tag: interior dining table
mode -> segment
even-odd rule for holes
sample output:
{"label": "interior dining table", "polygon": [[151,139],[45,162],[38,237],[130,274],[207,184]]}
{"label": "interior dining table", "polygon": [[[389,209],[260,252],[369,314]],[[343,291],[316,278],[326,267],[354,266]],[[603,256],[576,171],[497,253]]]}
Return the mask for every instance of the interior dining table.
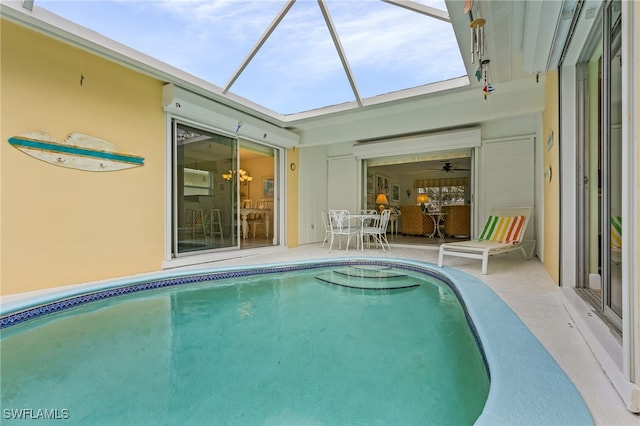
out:
{"label": "interior dining table", "polygon": [[241,221],[242,227],[243,239],[247,238],[249,227],[247,220],[249,214],[262,214],[264,219],[265,230],[266,238],[270,237],[269,236],[269,223],[270,219],[271,209],[251,208],[240,208]]}

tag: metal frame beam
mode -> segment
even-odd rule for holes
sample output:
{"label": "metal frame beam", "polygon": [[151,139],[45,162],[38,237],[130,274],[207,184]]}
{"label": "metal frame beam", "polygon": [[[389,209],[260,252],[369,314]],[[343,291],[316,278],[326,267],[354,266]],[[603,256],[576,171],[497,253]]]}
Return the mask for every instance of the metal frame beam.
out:
{"label": "metal frame beam", "polygon": [[239,77],[240,75],[267,40],[294,4],[296,0],[288,0],[284,6],[271,23],[243,61],[240,66],[232,76],[229,81],[225,86],[223,90],[223,94],[227,94],[231,87]]}
{"label": "metal frame beam", "polygon": [[448,12],[438,9],[419,3],[409,0],[381,0],[387,3],[391,4],[437,19],[441,20],[445,22],[450,23],[451,21]]}
{"label": "metal frame beam", "polygon": [[318,0],[318,3],[336,49],[348,79],[357,102],[360,107],[363,106],[362,98],[357,87],[355,79],[350,67],[345,53],[334,25],[327,7],[324,0]]}

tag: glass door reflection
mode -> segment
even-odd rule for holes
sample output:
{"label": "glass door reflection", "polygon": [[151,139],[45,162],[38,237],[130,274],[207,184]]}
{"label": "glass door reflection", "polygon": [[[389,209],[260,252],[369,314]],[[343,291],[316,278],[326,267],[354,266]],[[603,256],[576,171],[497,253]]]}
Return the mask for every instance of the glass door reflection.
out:
{"label": "glass door reflection", "polygon": [[209,132],[174,122],[173,128],[175,145],[174,178],[174,198],[173,219],[174,228],[173,249],[174,255],[223,248],[238,247],[238,241],[234,237],[235,218],[234,201],[237,197],[235,188],[232,181],[225,180],[221,175],[227,170],[235,168],[236,139],[226,136]]}

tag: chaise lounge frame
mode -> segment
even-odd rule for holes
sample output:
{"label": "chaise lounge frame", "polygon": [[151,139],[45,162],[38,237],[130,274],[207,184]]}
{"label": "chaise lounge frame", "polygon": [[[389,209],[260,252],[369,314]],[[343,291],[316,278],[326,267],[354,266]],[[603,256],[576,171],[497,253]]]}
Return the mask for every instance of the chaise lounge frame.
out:
{"label": "chaise lounge frame", "polygon": [[[491,210],[490,216],[524,216],[525,219],[520,240],[515,242],[503,242],[477,239],[451,243],[445,243],[440,246],[439,253],[438,266],[442,268],[443,262],[444,255],[476,259],[482,259],[482,275],[487,274],[489,256],[497,254],[505,253],[516,250],[521,250],[525,259],[530,259],[534,253],[535,245],[535,240],[523,240],[532,211],[531,207],[516,207],[512,208],[496,208]],[[524,249],[526,245],[530,246],[529,252]]]}

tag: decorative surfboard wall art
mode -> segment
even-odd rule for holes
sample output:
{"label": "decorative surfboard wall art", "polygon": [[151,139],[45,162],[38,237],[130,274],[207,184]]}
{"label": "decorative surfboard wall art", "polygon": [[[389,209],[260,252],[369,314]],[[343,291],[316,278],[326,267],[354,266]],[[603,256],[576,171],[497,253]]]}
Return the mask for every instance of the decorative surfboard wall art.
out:
{"label": "decorative surfboard wall art", "polygon": [[18,136],[10,137],[8,141],[13,146],[23,152],[35,158],[58,166],[89,171],[116,171],[144,165],[144,158],[136,155],[117,152],[114,145],[98,138],[79,133],[72,133],[63,141],[58,141],[45,132],[28,132]]}

